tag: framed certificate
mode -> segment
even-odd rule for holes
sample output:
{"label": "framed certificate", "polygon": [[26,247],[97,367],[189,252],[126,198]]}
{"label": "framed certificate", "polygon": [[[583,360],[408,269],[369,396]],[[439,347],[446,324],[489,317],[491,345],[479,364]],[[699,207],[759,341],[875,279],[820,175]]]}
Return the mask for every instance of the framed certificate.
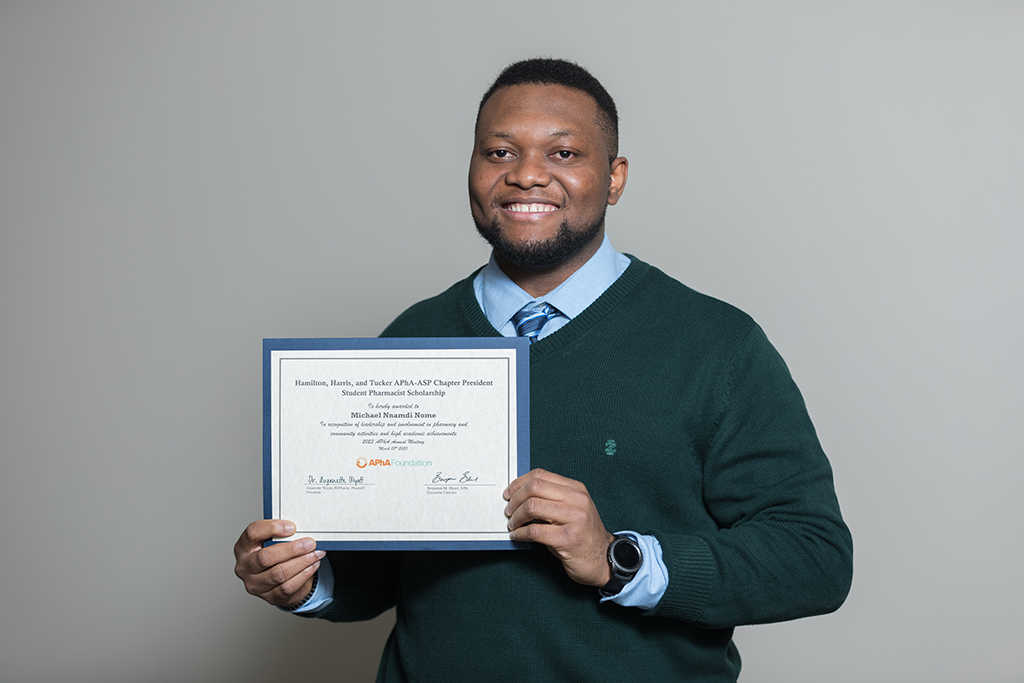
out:
{"label": "framed certificate", "polygon": [[525,547],[509,540],[502,493],[511,481],[529,470],[529,347],[526,338],[483,338],[264,339],[264,518],[293,520],[297,535],[315,538],[319,548],[329,550],[508,549]]}

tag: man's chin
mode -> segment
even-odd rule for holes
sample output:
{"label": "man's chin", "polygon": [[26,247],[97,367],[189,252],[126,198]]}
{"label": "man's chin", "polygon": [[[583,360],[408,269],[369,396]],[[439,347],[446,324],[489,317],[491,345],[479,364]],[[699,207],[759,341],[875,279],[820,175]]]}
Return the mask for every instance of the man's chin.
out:
{"label": "man's chin", "polygon": [[483,224],[475,221],[478,232],[493,249],[497,257],[511,264],[524,269],[541,269],[559,264],[573,257],[594,241],[601,232],[604,218],[603,213],[601,219],[581,230],[574,230],[565,221],[560,225],[556,236],[546,240],[513,241],[508,239],[496,220],[490,224]]}

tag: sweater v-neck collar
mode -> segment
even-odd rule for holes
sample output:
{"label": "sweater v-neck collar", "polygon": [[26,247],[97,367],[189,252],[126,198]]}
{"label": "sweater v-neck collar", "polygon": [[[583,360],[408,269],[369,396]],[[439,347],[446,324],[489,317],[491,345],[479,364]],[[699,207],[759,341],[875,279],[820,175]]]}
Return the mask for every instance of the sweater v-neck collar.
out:
{"label": "sweater v-neck collar", "polygon": [[[536,357],[545,355],[572,342],[587,331],[618,305],[644,278],[650,270],[650,265],[630,254],[624,254],[630,259],[631,263],[618,279],[587,308],[560,329],[531,345],[531,356]],[[458,298],[465,321],[474,336],[488,337],[501,336],[499,332],[490,324],[476,299],[473,286],[474,273],[462,282]]]}

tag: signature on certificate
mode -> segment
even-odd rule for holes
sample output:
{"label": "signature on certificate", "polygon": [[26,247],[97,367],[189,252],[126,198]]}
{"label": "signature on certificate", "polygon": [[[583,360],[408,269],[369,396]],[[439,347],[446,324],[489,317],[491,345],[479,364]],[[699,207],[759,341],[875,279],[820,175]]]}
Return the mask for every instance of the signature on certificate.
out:
{"label": "signature on certificate", "polygon": [[430,482],[435,484],[462,483],[479,483],[479,476],[473,476],[470,471],[465,471],[460,476],[448,475],[438,471]]}

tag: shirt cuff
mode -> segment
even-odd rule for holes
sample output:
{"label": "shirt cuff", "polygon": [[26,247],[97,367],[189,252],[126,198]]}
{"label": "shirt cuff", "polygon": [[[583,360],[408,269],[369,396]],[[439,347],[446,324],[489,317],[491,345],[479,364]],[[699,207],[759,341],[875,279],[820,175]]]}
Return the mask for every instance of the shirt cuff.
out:
{"label": "shirt cuff", "polygon": [[311,612],[317,610],[330,604],[333,600],[334,578],[330,563],[326,556],[320,560],[320,566],[318,569],[318,580],[317,585],[310,599],[306,604],[299,608],[294,610],[286,610],[293,614],[299,614]]}
{"label": "shirt cuff", "polygon": [[668,587],[668,571],[663,559],[661,545],[654,536],[638,534],[632,531],[621,531],[616,533],[631,537],[640,547],[643,558],[642,566],[632,580],[626,584],[617,595],[601,598],[601,602],[611,601],[626,607],[637,607],[648,611],[658,604]]}

